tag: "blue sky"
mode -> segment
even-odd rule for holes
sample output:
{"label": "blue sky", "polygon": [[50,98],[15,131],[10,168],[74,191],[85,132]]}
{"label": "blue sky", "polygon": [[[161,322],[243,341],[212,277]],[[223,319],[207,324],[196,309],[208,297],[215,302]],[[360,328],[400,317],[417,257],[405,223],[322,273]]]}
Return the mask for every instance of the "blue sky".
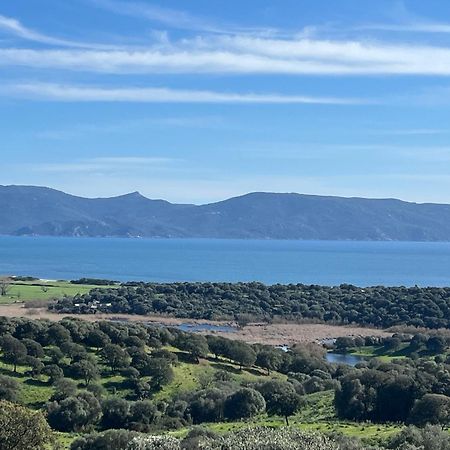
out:
{"label": "blue sky", "polygon": [[164,198],[171,201],[205,203],[253,191],[295,192],[330,195],[402,198],[416,202],[450,202],[450,13],[447,0],[301,0],[191,1],[57,0],[16,0],[0,4],[0,122],[2,167],[1,184],[29,184],[49,186],[82,196],[110,196],[137,190],[151,198]]}

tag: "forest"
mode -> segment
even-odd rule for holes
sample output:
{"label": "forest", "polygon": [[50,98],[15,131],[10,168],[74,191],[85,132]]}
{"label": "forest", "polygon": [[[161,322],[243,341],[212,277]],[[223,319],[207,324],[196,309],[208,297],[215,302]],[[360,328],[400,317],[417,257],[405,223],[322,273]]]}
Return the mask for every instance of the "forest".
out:
{"label": "forest", "polygon": [[303,320],[335,323],[340,324],[357,324],[385,328],[397,325],[405,325],[430,328],[450,328],[450,288],[394,287],[381,286],[362,288],[345,284],[333,287],[297,284],[268,286],[262,283],[253,282],[249,283],[126,283],[117,288],[97,288],[83,295],[67,296],[51,304],[50,309],[62,313],[91,313],[102,312],[140,314],[157,314],[194,319],[245,321],[247,317],[254,321],[270,321],[280,317],[287,320]]}
{"label": "forest", "polygon": [[[59,322],[1,317],[0,322],[1,373],[0,386],[0,415],[8,426],[0,427],[0,448],[31,448],[25,446],[5,447],[6,443],[19,438],[14,420],[21,415],[35,431],[26,444],[38,449],[64,442],[73,450],[182,448],[191,449],[240,449],[236,442],[245,442],[240,429],[250,425],[263,442],[266,433],[272,433],[274,442],[292,442],[292,447],[244,447],[269,449],[300,448],[309,439],[317,448],[349,450],[368,448],[400,448],[399,433],[418,444],[430,435],[450,445],[450,436],[430,426],[444,427],[450,424],[450,337],[444,333],[397,334],[392,337],[342,338],[336,341],[334,350],[377,351],[381,358],[370,358],[354,367],[327,363],[324,357],[327,350],[318,344],[297,345],[286,351],[258,344],[252,345],[215,336],[203,336],[157,326],[106,321],[91,322],[75,319],[63,319]],[[362,430],[367,441],[371,425],[374,429],[370,442],[361,442],[347,433],[349,428]]]}

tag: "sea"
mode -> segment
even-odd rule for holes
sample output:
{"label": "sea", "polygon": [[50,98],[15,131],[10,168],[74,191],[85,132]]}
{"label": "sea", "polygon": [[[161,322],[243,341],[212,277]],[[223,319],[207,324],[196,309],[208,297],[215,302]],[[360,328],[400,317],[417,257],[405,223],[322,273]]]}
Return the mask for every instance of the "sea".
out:
{"label": "sea", "polygon": [[150,282],[171,282],[192,281],[215,282],[223,281],[232,282],[258,281],[268,284],[302,283],[307,284],[336,285],[348,283],[360,286],[384,285],[391,286],[450,286],[450,243],[432,242],[381,242],[258,240],[186,239],[69,238],[61,237],[20,237],[2,236],[0,240],[0,275],[28,275],[51,280],[70,280],[85,277],[124,281],[140,280]]}

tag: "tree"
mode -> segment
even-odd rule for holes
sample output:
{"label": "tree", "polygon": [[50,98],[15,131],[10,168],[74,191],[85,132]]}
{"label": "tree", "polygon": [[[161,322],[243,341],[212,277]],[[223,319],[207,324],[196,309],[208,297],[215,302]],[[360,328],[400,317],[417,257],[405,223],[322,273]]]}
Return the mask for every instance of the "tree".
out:
{"label": "tree", "polygon": [[11,283],[10,283],[9,279],[3,279],[0,279],[0,296],[6,296],[8,293],[11,287]]}
{"label": "tree", "polygon": [[88,360],[82,360],[71,365],[71,370],[75,378],[81,378],[85,381],[85,385],[88,386],[92,380],[99,378],[99,371],[97,365],[93,363]]}
{"label": "tree", "polygon": [[49,343],[55,345],[60,346],[65,343],[71,341],[70,332],[63,326],[59,323],[53,323],[48,327],[47,334],[48,339]]}
{"label": "tree", "polygon": [[208,343],[205,337],[200,335],[192,334],[184,334],[179,336],[175,344],[177,348],[178,348],[189,353],[195,361],[197,363],[199,363],[199,358],[206,357],[209,351]]}
{"label": "tree", "polygon": [[22,362],[27,354],[27,350],[24,344],[23,344],[17,339],[10,335],[5,335],[7,336],[2,337],[0,343],[3,353],[3,359],[14,366],[14,372],[17,373],[17,365]]}
{"label": "tree", "polygon": [[35,357],[27,355],[23,360],[23,361],[25,365],[30,366],[30,371],[28,372],[34,379],[34,377],[38,377],[41,373],[44,367],[44,365],[41,360]]}
{"label": "tree", "polygon": [[63,371],[58,365],[54,364],[50,364],[50,365],[45,366],[41,373],[43,373],[48,376],[49,380],[49,383],[53,384],[54,383],[58,380],[64,377],[64,373]]}
{"label": "tree", "polygon": [[137,399],[142,400],[147,398],[151,396],[152,392],[152,388],[148,382],[142,379],[137,378],[137,379],[132,380],[131,384]]}
{"label": "tree", "polygon": [[24,338],[26,339],[21,339],[21,341],[25,346],[27,350],[27,354],[34,357],[41,359],[45,356],[45,354],[43,348],[39,343],[32,339],[30,339]]}
{"label": "tree", "polygon": [[90,383],[90,384],[86,386],[86,390],[90,392],[98,399],[100,399],[105,396],[106,392],[107,392],[105,388],[102,384],[98,383]]}
{"label": "tree", "polygon": [[105,363],[110,367],[112,372],[115,373],[118,369],[127,367],[129,364],[129,356],[120,346],[113,344],[107,344],[100,353]]}
{"label": "tree", "polygon": [[54,393],[50,400],[59,402],[68,397],[74,396],[77,391],[77,384],[72,380],[68,378],[61,378],[55,382],[54,387]]}
{"label": "tree", "polygon": [[174,373],[172,368],[169,363],[166,359],[158,358],[151,358],[148,369],[148,373],[151,377],[151,385],[154,389],[159,390],[165,385],[170,383],[174,378]]}
{"label": "tree", "polygon": [[301,398],[296,392],[292,384],[287,382],[277,381],[268,381],[257,388],[263,396],[266,402],[266,410],[269,415],[278,415],[284,417],[287,427],[289,424],[289,417],[297,412],[301,404]]}
{"label": "tree", "polygon": [[14,379],[6,376],[0,375],[0,400],[4,400],[12,402],[16,402],[18,398],[20,387],[19,383]]}
{"label": "tree", "polygon": [[127,401],[121,398],[110,398],[103,401],[101,406],[102,410],[102,426],[107,429],[108,428],[115,428],[113,429],[123,428],[127,421],[130,410],[130,402]]}
{"label": "tree", "polygon": [[101,348],[102,348],[111,342],[111,341],[107,334],[102,331],[98,329],[93,329],[95,330],[91,330],[85,340],[86,345],[93,347],[97,349],[97,351]]}
{"label": "tree", "polygon": [[150,401],[146,400],[142,401],[133,402],[131,405],[128,421],[128,427],[134,430],[139,431],[148,431],[151,424],[155,423],[159,418],[161,414],[158,410],[157,406]]}
{"label": "tree", "polygon": [[450,397],[438,394],[426,394],[420,399],[416,401],[413,408],[409,419],[410,423],[417,425],[433,424],[440,425],[448,425],[450,422]]}
{"label": "tree", "polygon": [[87,426],[95,424],[101,418],[101,408],[97,399],[89,392],[81,392],[75,396],[68,397],[59,402],[52,402],[47,405],[47,415],[49,423],[56,430],[65,432],[78,431],[85,429]]}
{"label": "tree", "polygon": [[217,388],[210,388],[212,389],[201,390],[193,393],[189,401],[189,407],[188,409],[194,423],[198,424],[205,422],[216,422],[223,419],[224,405],[228,395],[225,391]]}
{"label": "tree", "polygon": [[254,350],[247,344],[243,342],[233,341],[231,346],[229,355],[234,361],[240,365],[241,371],[243,367],[251,367],[256,361],[256,354]]}
{"label": "tree", "polygon": [[62,360],[64,357],[64,355],[60,349],[61,348],[56,347],[47,348],[45,352],[52,362],[54,364],[59,364]]}
{"label": "tree", "polygon": [[400,347],[402,343],[401,339],[395,336],[391,336],[393,337],[389,337],[384,340],[384,348],[389,351],[397,351]]}
{"label": "tree", "polygon": [[446,342],[444,338],[440,336],[431,336],[426,343],[426,347],[429,352],[435,354],[442,354],[445,350],[446,346]]}
{"label": "tree", "polygon": [[5,401],[0,401],[0,449],[30,450],[28,449],[41,450],[48,449],[50,445],[55,441],[51,430],[41,412],[32,411],[27,408]]}
{"label": "tree", "polygon": [[256,390],[249,388],[243,388],[228,397],[225,403],[224,416],[233,420],[237,420],[245,418],[249,418],[264,412],[266,404],[262,395]]}
{"label": "tree", "polygon": [[257,366],[267,369],[267,375],[270,375],[270,370],[277,370],[280,366],[282,362],[282,357],[278,351],[272,350],[262,350],[257,354],[256,363]]}
{"label": "tree", "polygon": [[231,341],[227,339],[220,336],[215,336],[209,335],[206,337],[207,341],[210,351],[215,355],[215,359],[218,359],[219,356],[223,356],[227,355],[230,345]]}

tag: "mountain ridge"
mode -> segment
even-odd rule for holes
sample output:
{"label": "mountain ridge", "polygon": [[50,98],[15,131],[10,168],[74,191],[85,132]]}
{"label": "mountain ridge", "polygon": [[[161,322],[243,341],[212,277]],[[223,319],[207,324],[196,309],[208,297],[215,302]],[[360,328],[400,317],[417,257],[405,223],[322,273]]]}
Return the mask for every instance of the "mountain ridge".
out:
{"label": "mountain ridge", "polygon": [[84,198],[46,187],[12,185],[0,187],[0,234],[22,236],[142,237],[167,238],[221,238],[254,239],[345,240],[450,241],[450,204],[405,202],[394,198],[370,199],[359,197],[324,196],[293,193],[254,192],[216,202],[201,205],[172,203],[162,199],[149,199],[137,191],[113,197]]}

